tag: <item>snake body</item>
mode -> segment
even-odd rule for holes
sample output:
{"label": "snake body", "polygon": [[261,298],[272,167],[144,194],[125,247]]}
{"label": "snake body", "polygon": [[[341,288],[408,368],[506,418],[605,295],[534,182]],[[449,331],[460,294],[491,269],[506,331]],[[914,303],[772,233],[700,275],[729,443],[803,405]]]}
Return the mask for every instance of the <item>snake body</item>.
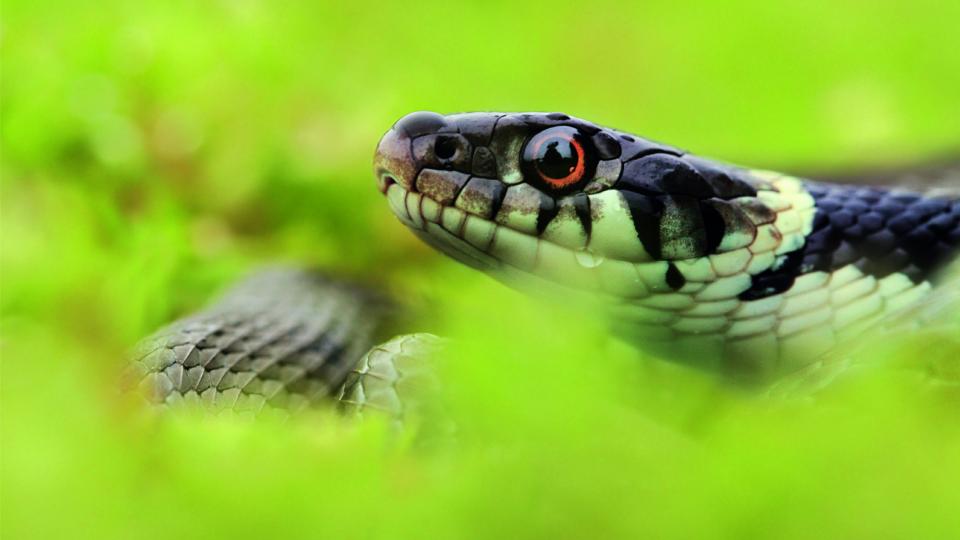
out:
{"label": "snake body", "polygon": [[[922,299],[936,288],[938,272],[960,252],[960,198],[954,173],[937,173],[929,187],[948,188],[922,193],[899,186],[867,187],[817,182],[778,173],[729,165],[559,113],[474,113],[445,116],[418,111],[399,120],[381,140],[373,163],[378,185],[398,219],[425,242],[452,257],[522,290],[583,301],[626,339],[661,356],[731,375],[765,380],[801,369],[846,339]],[[253,277],[206,311],[173,324],[140,345],[134,366],[152,401],[169,405],[192,402],[230,409],[297,408],[332,397],[351,410],[370,408],[403,411],[398,391],[406,374],[420,371],[410,359],[436,352],[436,341],[426,336],[400,337],[366,353],[382,325],[385,304],[359,288],[302,271],[277,271]]]}

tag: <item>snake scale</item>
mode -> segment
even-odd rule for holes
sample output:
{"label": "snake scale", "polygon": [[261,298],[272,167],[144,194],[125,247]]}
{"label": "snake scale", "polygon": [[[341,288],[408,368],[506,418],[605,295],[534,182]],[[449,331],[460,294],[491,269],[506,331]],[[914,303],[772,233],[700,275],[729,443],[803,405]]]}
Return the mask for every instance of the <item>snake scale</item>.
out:
{"label": "snake scale", "polygon": [[[619,336],[656,355],[736,378],[770,381],[805,368],[844,341],[918,303],[939,286],[938,274],[960,252],[960,170],[948,167],[935,168],[903,185],[903,175],[877,179],[877,187],[813,181],[774,172],[733,166],[560,113],[475,113],[448,115],[416,111],[399,120],[380,140],[373,163],[377,184],[397,218],[428,245],[503,282],[534,294],[564,295],[597,309]],[[427,334],[402,335],[370,349],[389,316],[388,302],[359,287],[303,270],[278,269],[259,274],[240,284],[206,310],[170,325],[138,345],[132,368],[151,402],[171,407],[192,402],[209,408],[254,414],[266,410],[293,411],[334,398],[348,411],[383,410],[401,420],[430,376],[428,359],[443,353],[441,341]]]}

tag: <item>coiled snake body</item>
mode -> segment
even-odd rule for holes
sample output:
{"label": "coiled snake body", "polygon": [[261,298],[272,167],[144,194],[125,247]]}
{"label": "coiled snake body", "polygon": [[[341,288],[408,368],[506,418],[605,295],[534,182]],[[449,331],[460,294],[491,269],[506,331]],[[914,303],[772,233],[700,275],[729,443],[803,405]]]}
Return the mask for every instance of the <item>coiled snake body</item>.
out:
{"label": "coiled snake body", "polygon": [[[802,368],[842,342],[928,295],[937,284],[938,272],[960,251],[960,196],[960,173],[940,168],[922,193],[897,186],[868,187],[814,182],[778,173],[737,167],[690,155],[678,149],[561,114],[511,114],[477,113],[446,116],[418,111],[399,120],[379,142],[374,166],[379,188],[397,218],[429,245],[510,285],[538,293],[582,299],[607,315],[613,329],[630,341],[661,356],[733,376],[769,380]],[[385,305],[366,292],[307,272],[280,270],[254,277],[207,311],[172,325],[141,345],[135,364],[153,401],[169,404],[194,401],[216,407],[257,411],[268,405],[285,409],[302,407],[331,396],[354,406],[403,411],[402,389],[416,358],[436,351],[437,341],[421,335],[400,337],[368,352]]]}

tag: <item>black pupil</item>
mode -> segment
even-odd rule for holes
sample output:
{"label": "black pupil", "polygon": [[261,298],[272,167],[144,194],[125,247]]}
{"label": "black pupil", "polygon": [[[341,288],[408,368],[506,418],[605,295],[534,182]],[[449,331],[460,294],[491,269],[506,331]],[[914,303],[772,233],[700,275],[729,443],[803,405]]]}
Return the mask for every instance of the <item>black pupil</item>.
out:
{"label": "black pupil", "polygon": [[558,138],[546,141],[541,145],[535,158],[536,166],[540,173],[546,177],[556,179],[562,179],[569,175],[576,167],[578,163],[578,156],[572,144],[568,140]]}
{"label": "black pupil", "polygon": [[442,136],[437,138],[435,145],[435,152],[438,158],[443,159],[448,159],[454,156],[458,147],[455,139],[451,137],[444,137]]}

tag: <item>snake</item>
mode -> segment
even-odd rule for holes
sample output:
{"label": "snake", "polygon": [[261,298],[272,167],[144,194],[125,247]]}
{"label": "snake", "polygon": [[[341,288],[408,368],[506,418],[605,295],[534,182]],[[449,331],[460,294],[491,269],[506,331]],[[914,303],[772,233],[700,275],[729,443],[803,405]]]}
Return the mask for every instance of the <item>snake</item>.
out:
{"label": "snake", "polygon": [[[469,113],[446,115],[419,110],[398,120],[378,142],[373,165],[376,185],[395,217],[428,246],[513,288],[535,295],[568,300],[606,321],[612,335],[658,357],[736,380],[773,382],[808,367],[843,344],[949,287],[943,271],[960,253],[960,167],[951,163],[927,169],[867,176],[870,184],[829,181],[730,164],[561,113]],[[326,272],[276,267],[244,280],[207,308],[161,329],[135,347],[130,370],[149,402],[167,409],[190,405],[257,416],[265,410],[291,412],[330,402],[350,414],[386,413],[399,422],[430,400],[431,364],[444,354],[445,341],[429,333],[402,334],[387,340],[398,308],[391,299]]]}

